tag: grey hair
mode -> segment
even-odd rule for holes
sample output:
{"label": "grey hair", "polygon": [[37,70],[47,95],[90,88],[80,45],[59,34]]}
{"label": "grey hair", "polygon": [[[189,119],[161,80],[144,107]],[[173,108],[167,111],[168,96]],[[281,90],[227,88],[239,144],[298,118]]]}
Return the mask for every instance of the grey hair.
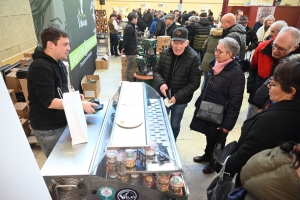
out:
{"label": "grey hair", "polygon": [[192,22],[195,22],[195,16],[190,16],[188,20]]}
{"label": "grey hair", "polygon": [[270,16],[265,17],[264,21],[264,25],[266,21],[272,19],[274,21],[275,21],[275,17],[272,15],[268,15]]}
{"label": "grey hair", "polygon": [[290,33],[291,37],[294,39],[292,45],[291,43],[291,48],[295,47],[296,46],[300,43],[300,32],[297,28],[289,26],[287,27],[283,27],[278,34],[277,37],[281,34],[286,32],[289,33]]}
{"label": "grey hair", "polygon": [[223,43],[225,47],[225,48],[228,53],[231,52],[233,55],[234,56],[238,55],[240,50],[240,47],[238,43],[235,39],[229,37],[225,37],[225,38],[219,40],[218,43],[219,44]]}
{"label": "grey hair", "polygon": [[163,15],[164,13],[164,11],[160,10],[159,11],[158,9],[157,14],[159,14]]}
{"label": "grey hair", "polygon": [[263,14],[259,14],[258,18],[259,20],[266,17],[266,15],[262,13]]}
{"label": "grey hair", "polygon": [[287,27],[289,25],[283,20],[279,20],[275,22],[270,26],[273,28],[277,31],[278,34],[280,31],[283,27]]}

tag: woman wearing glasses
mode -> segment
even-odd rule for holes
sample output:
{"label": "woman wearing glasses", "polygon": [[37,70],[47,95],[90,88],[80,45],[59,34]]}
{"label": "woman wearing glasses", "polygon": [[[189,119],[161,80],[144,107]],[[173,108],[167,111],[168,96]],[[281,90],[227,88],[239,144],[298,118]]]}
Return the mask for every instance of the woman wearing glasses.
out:
{"label": "woman wearing glasses", "polygon": [[[240,172],[242,168],[250,158],[250,157],[259,152],[266,149],[270,149],[280,145],[285,142],[289,141],[300,142],[300,131],[299,127],[300,119],[300,60],[296,61],[289,61],[279,65],[275,69],[273,76],[268,85],[269,91],[270,99],[274,104],[251,118],[245,121],[242,127],[241,134],[238,143],[237,151],[229,157],[226,163],[226,171],[232,175]],[[236,180],[236,184],[240,185],[239,175]]]}
{"label": "woman wearing glasses", "polygon": [[[242,102],[245,83],[244,73],[233,57],[239,53],[240,48],[236,40],[226,37],[224,39],[220,39],[215,50],[215,58],[216,62],[208,74],[206,79],[205,84],[200,96],[195,103],[196,109],[190,127],[193,130],[205,134],[207,142],[204,155],[194,157],[193,161],[199,163],[206,162],[210,163],[203,169],[203,173],[209,174],[213,172],[212,154],[217,143],[221,143],[221,148],[223,148],[226,142],[226,136],[233,128],[237,120],[240,110]],[[202,101],[204,101],[224,106],[223,122],[219,124],[196,117]]]}

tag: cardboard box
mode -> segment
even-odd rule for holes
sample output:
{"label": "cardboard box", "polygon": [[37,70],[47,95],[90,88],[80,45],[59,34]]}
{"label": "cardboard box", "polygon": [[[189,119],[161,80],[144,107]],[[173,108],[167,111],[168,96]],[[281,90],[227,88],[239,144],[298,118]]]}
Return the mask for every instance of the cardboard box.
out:
{"label": "cardboard box", "polygon": [[29,103],[28,98],[28,94],[27,83],[27,79],[19,79],[19,81],[21,85],[22,91],[24,95],[26,102]]}
{"label": "cardboard box", "polygon": [[97,69],[108,69],[109,65],[109,56],[106,54],[101,57],[97,57],[96,62],[95,60],[96,68]]}
{"label": "cardboard box", "polygon": [[20,121],[22,125],[24,131],[26,135],[26,136],[30,136],[31,134],[31,130],[27,119],[21,118]]}
{"label": "cardboard box", "polygon": [[170,45],[171,37],[169,36],[158,36],[157,39],[157,46],[168,45]]}
{"label": "cardboard box", "polygon": [[127,60],[126,55],[122,55],[121,58],[122,65],[126,65],[125,66],[127,65]]}
{"label": "cardboard box", "polygon": [[18,115],[22,117],[23,118],[28,119],[29,115],[29,108],[27,104],[28,103],[22,102],[18,102],[14,105]]}
{"label": "cardboard box", "polygon": [[5,78],[8,90],[9,89],[14,89],[15,92],[21,92],[22,89],[21,86],[19,79],[16,76],[16,72],[9,72],[11,73],[7,74]]}
{"label": "cardboard box", "polygon": [[32,61],[32,58],[30,57],[25,57],[21,59],[20,62],[20,66],[22,67],[26,66],[24,65],[26,64],[31,61]]}
{"label": "cardboard box", "polygon": [[32,53],[33,55],[34,51],[28,51],[23,53],[24,57],[27,57],[32,58]]}
{"label": "cardboard box", "polygon": [[16,95],[13,89],[8,89],[8,92],[10,96],[13,103],[13,104],[17,103]]}
{"label": "cardboard box", "polygon": [[[87,75],[85,76],[84,76],[81,82],[83,93],[86,99],[87,98],[98,98],[98,97],[100,93],[100,79],[99,75]],[[95,83],[91,83],[94,81],[95,81]],[[92,81],[89,81],[90,80]]]}

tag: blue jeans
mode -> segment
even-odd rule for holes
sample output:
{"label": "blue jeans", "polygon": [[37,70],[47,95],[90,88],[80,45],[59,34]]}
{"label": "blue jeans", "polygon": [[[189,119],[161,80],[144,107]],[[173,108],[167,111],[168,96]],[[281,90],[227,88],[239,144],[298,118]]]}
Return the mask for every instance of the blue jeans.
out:
{"label": "blue jeans", "polygon": [[184,111],[187,106],[187,104],[175,104],[168,108],[166,107],[167,112],[168,116],[171,110],[171,113],[170,120],[173,133],[176,142],[176,140],[179,134],[180,130],[180,126]]}
{"label": "blue jeans", "polygon": [[32,129],[33,133],[36,137],[38,142],[47,158],[48,158],[54,147],[61,136],[66,127],[62,127],[54,130],[36,130]]}
{"label": "blue jeans", "polygon": [[118,48],[117,50],[118,42],[118,36],[117,32],[116,34],[111,34],[110,32],[110,42],[111,46],[110,44],[111,55],[118,55]]}
{"label": "blue jeans", "polygon": [[133,67],[137,56],[135,55],[126,55],[127,61],[126,76],[126,81],[131,81],[130,78],[132,70]]}

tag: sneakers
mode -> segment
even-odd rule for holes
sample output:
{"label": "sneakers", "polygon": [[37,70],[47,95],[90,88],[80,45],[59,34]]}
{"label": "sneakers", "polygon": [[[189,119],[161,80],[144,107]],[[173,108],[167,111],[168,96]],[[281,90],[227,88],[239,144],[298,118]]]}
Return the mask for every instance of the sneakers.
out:
{"label": "sneakers", "polygon": [[208,162],[212,161],[211,160],[211,158],[207,157],[205,154],[201,156],[197,156],[193,158],[193,161],[197,163]]}
{"label": "sneakers", "polygon": [[209,165],[205,166],[203,170],[202,170],[204,174],[210,174],[214,172],[213,167],[214,166],[210,163]]}

